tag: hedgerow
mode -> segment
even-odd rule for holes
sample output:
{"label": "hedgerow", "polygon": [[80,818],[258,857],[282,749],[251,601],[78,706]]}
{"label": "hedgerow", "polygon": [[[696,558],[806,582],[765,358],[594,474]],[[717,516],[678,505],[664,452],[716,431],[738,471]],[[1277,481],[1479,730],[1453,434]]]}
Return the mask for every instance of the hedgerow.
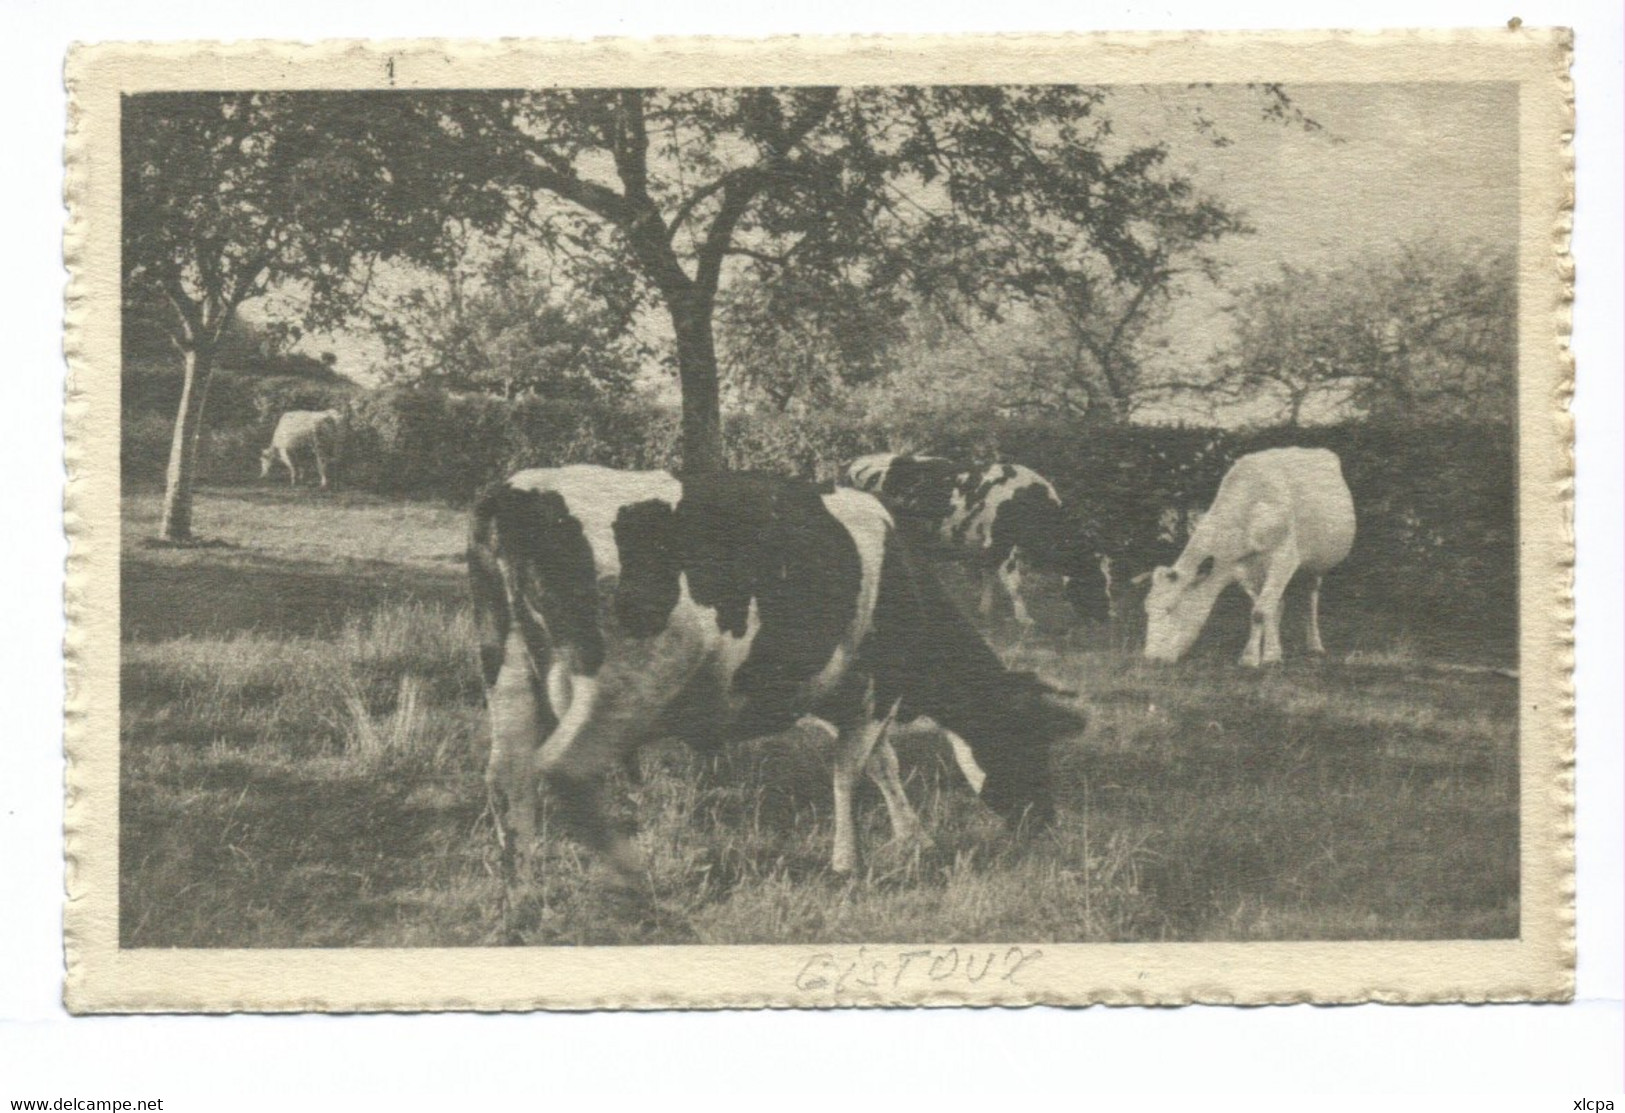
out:
{"label": "hedgerow", "polygon": [[[829,481],[859,454],[888,450],[928,452],[957,458],[1022,462],[1049,478],[1102,552],[1127,576],[1173,559],[1231,463],[1246,453],[1285,444],[1328,447],[1339,454],[1360,521],[1354,551],[1336,578],[1338,592],[1372,605],[1405,609],[1440,623],[1463,623],[1503,638],[1516,626],[1515,449],[1512,428],[1505,423],[1433,422],[1424,425],[1362,421],[1323,426],[1245,431],[1186,426],[1099,425],[1045,418],[956,413],[929,416],[855,413],[838,410],[811,415],[749,413],[730,415],[724,427],[729,466]],[[236,382],[219,375],[209,403],[216,408],[201,453],[205,483],[247,482],[257,477],[257,457],[282,409],[337,407],[345,412],[346,440],[340,483],[383,494],[463,503],[482,485],[523,468],[589,461],[619,468],[671,468],[677,461],[678,417],[670,408],[456,394],[436,390],[395,388],[345,393],[305,379]],[[126,483],[161,483],[173,422],[152,404],[150,390],[127,400],[122,459]]]}

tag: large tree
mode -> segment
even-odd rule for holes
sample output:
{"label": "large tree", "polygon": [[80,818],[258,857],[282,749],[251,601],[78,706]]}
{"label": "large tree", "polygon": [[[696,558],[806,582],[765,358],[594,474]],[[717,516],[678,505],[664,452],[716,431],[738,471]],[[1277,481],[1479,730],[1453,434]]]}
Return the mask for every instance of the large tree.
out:
{"label": "large tree", "polygon": [[278,284],[303,291],[308,325],[338,320],[355,302],[367,261],[403,256],[430,262],[442,257],[444,214],[453,210],[493,223],[507,211],[488,172],[453,154],[447,111],[435,98],[366,93],[242,93],[141,94],[124,98],[121,125],[123,181],[123,281],[127,303],[162,307],[162,325],[182,364],[182,387],[167,471],[161,538],[182,543],[192,537],[192,494],[209,382],[222,341],[242,306]]}
{"label": "large tree", "polygon": [[[683,399],[683,464],[692,471],[717,470],[723,461],[715,320],[730,263],[765,292],[818,289],[816,304],[802,293],[801,304],[839,322],[841,306],[883,305],[901,289],[926,300],[953,298],[983,307],[1017,287],[1033,290],[1067,269],[1069,258],[1086,253],[1098,282],[1154,283],[1168,266],[1164,241],[1146,231],[1176,213],[1201,221],[1209,203],[1191,197],[1189,183],[1164,170],[1161,147],[1133,148],[1113,139],[1105,90],[1070,86],[945,86],[702,90],[564,90],[495,96],[482,107],[485,123],[468,133],[504,155],[510,175],[542,198],[525,216],[544,236],[551,233],[559,199],[615,230],[640,277],[651,287],[673,328]],[[794,326],[797,298],[779,298],[776,324]]]}

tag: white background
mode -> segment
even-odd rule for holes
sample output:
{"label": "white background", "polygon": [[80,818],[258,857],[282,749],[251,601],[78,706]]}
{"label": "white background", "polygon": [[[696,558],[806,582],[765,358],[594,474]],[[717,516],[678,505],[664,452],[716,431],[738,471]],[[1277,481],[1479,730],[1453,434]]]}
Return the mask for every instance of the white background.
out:
{"label": "white background", "polygon": [[[936,0],[821,0],[816,4],[602,0],[590,4],[297,0],[268,3],[89,3],[0,1],[5,58],[0,181],[5,197],[0,281],[5,363],[0,372],[0,822],[0,1111],[14,1098],[165,1097],[165,1109],[431,1109],[643,1094],[680,1107],[758,1093],[780,1108],[826,1094],[862,1104],[888,1093],[917,1100],[934,1093],[977,1105],[1044,1092],[1075,1108],[1097,1093],[1205,1094],[1221,1108],[1290,1107],[1368,1108],[1371,1093],[1413,1094],[1397,1108],[1570,1109],[1574,1098],[1609,1098],[1625,1109],[1622,903],[1621,550],[1622,286],[1622,20],[1618,0],[1506,8],[1440,0],[1233,4]],[[61,525],[61,211],[62,55],[71,40],[359,37],[1042,30],[1117,28],[1497,25],[1517,14],[1528,24],[1577,27],[1579,206],[1576,218],[1579,502],[1579,996],[1572,1006],[1074,1010],[520,1016],[141,1018],[70,1019],[61,1008]]]}

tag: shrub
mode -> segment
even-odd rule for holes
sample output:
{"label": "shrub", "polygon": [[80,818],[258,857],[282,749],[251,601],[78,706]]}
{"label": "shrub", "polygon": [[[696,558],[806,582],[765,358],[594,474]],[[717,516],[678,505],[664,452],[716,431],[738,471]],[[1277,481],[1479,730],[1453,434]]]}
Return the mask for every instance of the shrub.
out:
{"label": "shrub", "polygon": [[126,413],[122,421],[120,451],[121,474],[125,485],[159,483],[163,481],[174,431],[174,414],[166,417],[159,413],[149,412]]}
{"label": "shrub", "polygon": [[[244,385],[247,405],[252,408],[252,419],[263,425],[267,438],[281,415],[289,411],[319,411],[344,408],[360,391],[345,381],[314,381],[308,378],[289,376],[274,376],[251,379],[235,379],[235,383]],[[238,424],[248,416],[241,405],[232,410],[216,409],[223,424]]]}
{"label": "shrub", "polygon": [[674,458],[677,427],[675,416],[653,407],[550,401],[532,398],[509,401],[487,395],[456,395],[438,391],[402,388],[368,392],[357,397],[347,413],[346,473],[351,483],[387,493],[465,501],[482,485],[523,468],[589,462],[624,468],[668,467]]}
{"label": "shrub", "polygon": [[[1244,453],[1285,444],[1329,447],[1342,459],[1360,520],[1354,552],[1334,580],[1342,598],[1486,637],[1510,639],[1516,620],[1515,444],[1509,424],[1358,422],[1312,428],[1241,431],[1208,428],[1092,425],[1047,417],[994,417],[974,412],[867,414],[836,409],[809,415],[742,413],[726,418],[728,465],[829,481],[859,454],[884,450],[927,452],[961,459],[1019,461],[1051,479],[1099,551],[1114,557],[1123,579],[1176,556],[1229,466]],[[343,483],[386,494],[464,502],[482,485],[524,468],[590,462],[621,468],[669,468],[678,457],[679,421],[674,411],[650,405],[516,399],[424,389],[390,388],[356,392],[347,404]],[[348,393],[342,386],[302,379],[263,379],[244,385],[225,374],[211,388],[209,425],[203,445],[202,476],[207,483],[252,479],[275,416],[289,408],[331,408]],[[126,481],[163,481],[174,411],[162,409],[164,379],[148,367],[127,375],[122,464]]]}

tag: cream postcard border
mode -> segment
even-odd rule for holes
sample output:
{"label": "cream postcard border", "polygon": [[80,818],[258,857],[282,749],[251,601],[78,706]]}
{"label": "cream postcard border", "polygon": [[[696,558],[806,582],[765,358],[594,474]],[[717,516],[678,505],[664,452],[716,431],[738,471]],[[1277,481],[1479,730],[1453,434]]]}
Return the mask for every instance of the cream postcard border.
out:
{"label": "cream postcard border", "polygon": [[[553,42],[381,42],[101,45],[75,48],[68,59],[67,408],[68,609],[66,1003],[73,1012],[809,1007],[856,1005],[1120,1004],[1566,1000],[1573,996],[1573,563],[1569,233],[1573,200],[1571,38],[1566,31],[1517,30],[1357,33],[1222,33]],[[981,945],[584,947],[282,950],[120,949],[118,943],[120,94],[187,89],[535,87],[541,79],[558,86],[924,83],[1519,82],[1520,243],[1519,248],[1520,938],[1510,941],[1124,944],[1039,944],[1009,939]]]}

